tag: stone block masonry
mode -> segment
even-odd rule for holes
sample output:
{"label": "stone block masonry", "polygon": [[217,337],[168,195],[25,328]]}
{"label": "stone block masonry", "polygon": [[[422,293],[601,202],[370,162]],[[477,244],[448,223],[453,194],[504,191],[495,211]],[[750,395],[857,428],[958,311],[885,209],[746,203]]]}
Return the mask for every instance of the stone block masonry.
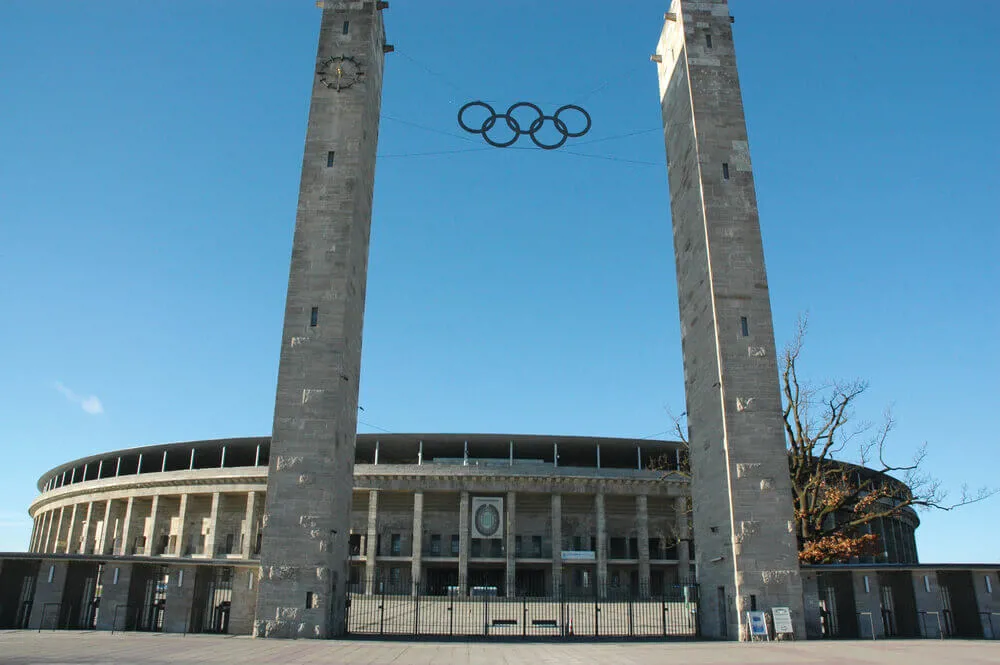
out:
{"label": "stone block masonry", "polygon": [[343,631],[362,333],[385,41],[381,12],[386,4],[368,1],[326,0],[324,5],[304,155],[285,312],[263,528],[260,583],[255,626],[256,636],[326,638]]}
{"label": "stone block masonry", "polygon": [[692,472],[693,519],[698,576],[701,587],[702,630],[706,636],[731,639],[743,637],[746,610],[789,606],[798,634],[804,634],[803,603],[783,429],[773,329],[754,183],[727,0],[673,0],[655,54],[659,79],[673,223]]}

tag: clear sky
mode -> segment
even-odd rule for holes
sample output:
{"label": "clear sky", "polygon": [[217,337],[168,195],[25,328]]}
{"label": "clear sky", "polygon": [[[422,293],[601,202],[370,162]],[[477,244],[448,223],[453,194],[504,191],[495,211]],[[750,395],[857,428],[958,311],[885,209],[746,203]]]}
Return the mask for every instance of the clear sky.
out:
{"label": "clear sky", "polygon": [[[0,2],[0,327],[0,550],[24,550],[31,527],[26,511],[43,471],[76,457],[140,444],[270,433],[284,297],[319,19],[313,0],[37,2]],[[371,249],[361,394],[363,431],[546,433],[646,437],[670,429],[665,406],[683,412],[683,382],[667,185],[655,70],[650,61],[667,0],[463,2],[394,0],[386,15],[388,36],[398,51],[387,58]],[[997,485],[998,352],[1000,77],[1000,4],[983,0],[943,11],[940,2],[731,0],[778,342],[790,337],[798,313],[809,310],[812,327],[803,371],[815,381],[862,376],[872,382],[858,417],[875,419],[890,404],[899,422],[893,444],[901,460],[927,440],[930,469],[950,487]],[[593,130],[567,151],[484,150],[455,124],[458,105],[477,98],[554,106],[579,100],[593,115]],[[917,538],[922,561],[998,561],[997,500],[953,513],[924,513]]]}

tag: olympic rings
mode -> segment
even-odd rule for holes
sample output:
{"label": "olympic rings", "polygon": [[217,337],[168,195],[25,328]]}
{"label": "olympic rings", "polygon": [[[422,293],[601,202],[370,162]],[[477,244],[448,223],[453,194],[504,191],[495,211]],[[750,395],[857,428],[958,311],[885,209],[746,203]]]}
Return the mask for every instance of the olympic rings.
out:
{"label": "olympic rings", "polygon": [[[498,114],[491,105],[482,101],[473,101],[464,105],[458,112],[458,122],[460,127],[467,132],[481,135],[486,142],[493,147],[504,148],[513,145],[523,135],[527,135],[537,147],[546,150],[556,149],[564,145],[569,138],[576,138],[584,135],[590,130],[592,123],[589,113],[579,106],[572,104],[561,106],[553,115],[547,115],[535,104],[528,102],[518,102],[509,106],[505,114]],[[464,120],[464,113],[472,107],[480,107],[486,110],[489,114],[478,129],[469,125]],[[565,121],[559,117],[565,111],[575,111],[583,115],[586,123],[581,131],[570,131]],[[545,143],[538,138],[537,134],[547,121],[551,121],[556,130],[562,136],[554,143]],[[499,119],[503,119],[507,127],[512,133],[511,139],[497,140],[487,134],[494,128]],[[514,116],[514,112],[521,108],[530,108],[537,116],[528,125],[528,129],[523,129],[521,124]]]}

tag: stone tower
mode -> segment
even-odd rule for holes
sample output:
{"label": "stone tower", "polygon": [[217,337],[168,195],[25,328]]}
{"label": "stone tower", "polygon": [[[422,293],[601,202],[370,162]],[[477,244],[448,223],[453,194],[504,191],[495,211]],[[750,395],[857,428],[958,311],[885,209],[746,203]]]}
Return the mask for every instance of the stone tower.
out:
{"label": "stone tower", "polygon": [[803,602],[782,418],[775,344],[752,169],[727,0],[673,0],[653,59],[657,64],[667,158],[679,300],[692,473],[693,518],[703,634],[732,639],[744,635],[745,612],[752,609],[767,610],[775,606],[789,606],[799,636],[804,636]]}
{"label": "stone tower", "polygon": [[363,321],[384,54],[387,49],[381,12],[388,3],[356,0],[326,0],[323,12],[304,155],[284,319],[261,554],[262,576],[259,589],[255,629],[256,636],[323,638],[339,634],[344,628],[344,610]]}

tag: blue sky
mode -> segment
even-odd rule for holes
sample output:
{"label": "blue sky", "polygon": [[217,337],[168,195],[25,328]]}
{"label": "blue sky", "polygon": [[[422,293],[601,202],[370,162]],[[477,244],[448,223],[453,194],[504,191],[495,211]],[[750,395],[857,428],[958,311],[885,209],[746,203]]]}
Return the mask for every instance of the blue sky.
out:
{"label": "blue sky", "polygon": [[[0,3],[0,342],[0,408],[5,464],[0,467],[0,551],[26,548],[35,479],[49,467],[95,452],[158,442],[270,432],[284,296],[319,15],[311,0],[46,3],[10,0]],[[363,431],[492,431],[644,437],[670,429],[665,406],[683,411],[683,385],[668,199],[655,70],[650,62],[667,2],[549,2],[463,3],[394,1],[386,16],[388,36],[398,49],[387,60],[370,264],[361,392]],[[872,383],[857,417],[875,419],[890,404],[899,422],[893,445],[902,460],[924,441],[930,442],[929,468],[950,487],[996,485],[997,343],[998,224],[996,150],[1000,143],[999,4],[979,2],[957,14],[928,1],[831,3],[731,0],[778,342],[788,339],[798,313],[809,310],[812,325],[803,370],[812,380],[863,377]],[[459,105],[476,98],[558,105],[579,100],[594,116],[590,139],[612,139],[562,152],[475,150],[454,122]],[[923,561],[1000,561],[1000,537],[990,528],[998,500],[952,513],[923,513],[918,543]]]}

